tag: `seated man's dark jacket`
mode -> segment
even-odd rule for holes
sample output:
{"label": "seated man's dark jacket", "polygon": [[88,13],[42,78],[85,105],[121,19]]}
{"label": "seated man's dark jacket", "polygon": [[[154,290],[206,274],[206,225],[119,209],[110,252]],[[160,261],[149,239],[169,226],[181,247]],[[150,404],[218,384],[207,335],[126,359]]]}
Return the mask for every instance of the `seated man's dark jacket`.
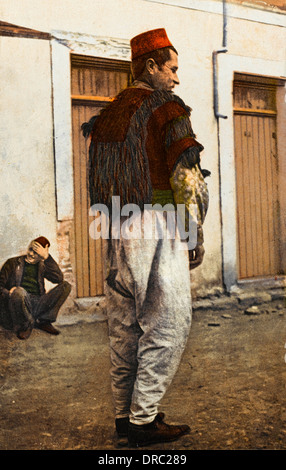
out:
{"label": "seated man's dark jacket", "polygon": [[[25,259],[26,255],[10,258],[5,263],[0,272],[0,302],[4,301],[9,299],[9,291],[13,286],[20,287],[24,270]],[[63,275],[58,265],[50,254],[47,259],[38,263],[38,280],[40,295],[45,294],[45,290],[44,279],[57,284],[63,282]]]}

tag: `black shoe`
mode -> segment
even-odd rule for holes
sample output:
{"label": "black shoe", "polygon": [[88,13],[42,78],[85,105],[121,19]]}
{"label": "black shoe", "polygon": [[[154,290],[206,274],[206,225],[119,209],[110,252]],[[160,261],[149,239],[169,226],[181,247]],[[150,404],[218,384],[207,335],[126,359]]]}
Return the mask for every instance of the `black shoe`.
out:
{"label": "black shoe", "polygon": [[33,328],[31,327],[29,327],[25,330],[18,331],[17,336],[19,339],[24,340],[29,338],[31,334]]}
{"label": "black shoe", "polygon": [[42,330],[50,334],[54,335],[58,335],[61,333],[49,322],[40,322],[38,323],[37,324],[37,328]]}
{"label": "black shoe", "polygon": [[115,419],[115,424],[117,433],[120,438],[126,437],[128,436],[128,432],[129,418],[127,417],[125,418],[119,418]]}
{"label": "black shoe", "polygon": [[175,426],[177,425],[169,425],[163,422],[164,417],[164,413],[158,413],[156,417],[153,422],[143,425],[136,425],[130,422],[128,429],[128,442],[130,447],[140,447],[152,444],[164,442],[169,442],[174,441],[186,434],[189,433],[190,429],[189,426],[185,425]]}

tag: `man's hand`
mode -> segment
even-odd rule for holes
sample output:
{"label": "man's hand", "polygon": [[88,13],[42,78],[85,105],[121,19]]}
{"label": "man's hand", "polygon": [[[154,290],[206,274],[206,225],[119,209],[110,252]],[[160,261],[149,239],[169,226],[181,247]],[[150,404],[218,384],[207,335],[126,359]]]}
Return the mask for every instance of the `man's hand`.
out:
{"label": "man's hand", "polygon": [[199,245],[197,245],[195,249],[190,251],[189,254],[189,262],[190,268],[191,270],[196,268],[197,267],[202,263],[205,251],[203,245],[201,244]]}
{"label": "man's hand", "polygon": [[37,255],[44,260],[48,259],[49,253],[48,245],[47,245],[44,247],[40,244],[39,243],[34,241],[32,244],[32,248]]}
{"label": "man's hand", "polygon": [[9,291],[9,296],[11,296],[11,295],[16,288],[16,286],[12,287]]}

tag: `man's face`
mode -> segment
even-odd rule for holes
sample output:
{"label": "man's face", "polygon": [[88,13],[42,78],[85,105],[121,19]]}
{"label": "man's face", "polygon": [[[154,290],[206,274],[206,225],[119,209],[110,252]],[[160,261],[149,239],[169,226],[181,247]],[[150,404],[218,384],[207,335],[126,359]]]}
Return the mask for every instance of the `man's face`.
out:
{"label": "man's face", "polygon": [[170,59],[165,62],[165,64],[160,67],[156,64],[155,64],[152,77],[152,84],[154,89],[159,89],[163,90],[170,91],[177,85],[179,84],[179,80],[177,75],[178,67],[178,57],[176,53],[172,50],[170,50]]}
{"label": "man's face", "polygon": [[33,242],[31,242],[28,248],[26,258],[27,262],[31,264],[37,264],[40,260],[41,259],[39,255],[33,250]]}

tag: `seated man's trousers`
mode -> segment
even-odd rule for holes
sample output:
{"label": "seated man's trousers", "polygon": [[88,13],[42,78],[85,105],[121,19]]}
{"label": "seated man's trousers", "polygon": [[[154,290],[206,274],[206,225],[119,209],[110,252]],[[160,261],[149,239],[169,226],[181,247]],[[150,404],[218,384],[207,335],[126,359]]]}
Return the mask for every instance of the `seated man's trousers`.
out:
{"label": "seated man's trousers", "polygon": [[40,296],[35,295],[28,293],[23,287],[18,287],[14,290],[9,299],[8,307],[14,330],[24,330],[31,326],[33,326],[35,322],[55,322],[58,314],[59,310],[69,295],[71,288],[70,283],[63,281],[48,292]]}

